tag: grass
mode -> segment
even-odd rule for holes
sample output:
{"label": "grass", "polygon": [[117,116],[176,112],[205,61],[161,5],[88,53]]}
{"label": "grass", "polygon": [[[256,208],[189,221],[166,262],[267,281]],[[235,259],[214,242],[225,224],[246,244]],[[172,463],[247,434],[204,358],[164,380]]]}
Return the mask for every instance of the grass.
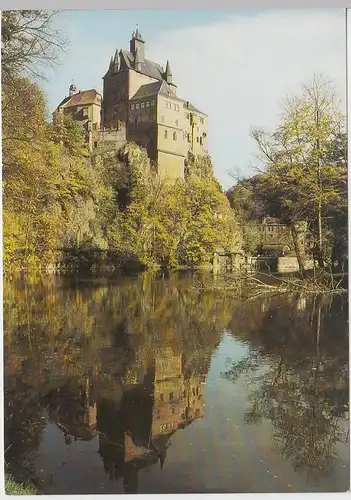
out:
{"label": "grass", "polygon": [[36,495],[39,493],[38,492],[35,488],[35,487],[28,483],[28,484],[17,483],[8,473],[5,473],[5,491],[6,495]]}

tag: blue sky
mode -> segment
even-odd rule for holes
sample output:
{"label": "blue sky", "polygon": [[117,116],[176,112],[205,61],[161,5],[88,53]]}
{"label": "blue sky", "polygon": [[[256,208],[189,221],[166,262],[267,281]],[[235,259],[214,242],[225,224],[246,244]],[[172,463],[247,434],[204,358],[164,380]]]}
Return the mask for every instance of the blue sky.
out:
{"label": "blue sky", "polygon": [[146,42],[146,57],[164,65],[169,58],[179,95],[191,101],[209,115],[209,151],[213,160],[216,175],[225,189],[234,183],[228,172],[238,167],[246,174],[252,173],[256,160],[255,145],[249,135],[250,128],[255,125],[271,129],[277,124],[280,103],[286,95],[297,92],[300,85],[311,79],[314,73],[322,73],[333,81],[342,105],[345,101],[345,30],[344,11],[340,9],[326,10],[237,10],[189,10],[185,11],[133,10],[106,10],[66,11],[61,14],[60,21],[70,41],[69,51],[62,57],[60,66],[54,71],[48,72],[49,81],[44,84],[51,111],[67,94],[72,79],[79,89],[95,88],[102,92],[102,77],[107,69],[111,55],[118,49],[128,49],[131,35],[137,24]]}

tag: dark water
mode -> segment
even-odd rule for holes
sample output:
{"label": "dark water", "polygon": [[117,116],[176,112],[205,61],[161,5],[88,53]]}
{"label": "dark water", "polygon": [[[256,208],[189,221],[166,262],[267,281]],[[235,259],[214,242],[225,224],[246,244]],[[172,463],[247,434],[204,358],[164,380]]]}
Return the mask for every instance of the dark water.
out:
{"label": "dark water", "polygon": [[106,282],[60,278],[30,279],[4,283],[5,427],[5,460],[16,479],[30,478],[45,494],[227,492],[274,492],[345,491],[349,489],[349,457],[348,306],[345,298],[309,297],[274,298],[244,303],[210,294],[201,295],[191,288],[192,279],[175,277],[157,280],[144,276]]}

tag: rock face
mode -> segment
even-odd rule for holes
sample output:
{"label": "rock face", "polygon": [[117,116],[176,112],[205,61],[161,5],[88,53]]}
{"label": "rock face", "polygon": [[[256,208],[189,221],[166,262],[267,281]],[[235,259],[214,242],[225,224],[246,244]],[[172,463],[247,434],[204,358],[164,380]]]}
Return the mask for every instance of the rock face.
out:
{"label": "rock face", "polygon": [[136,144],[132,142],[127,142],[118,150],[118,157],[120,161],[124,164],[127,169],[135,169],[141,173],[144,172],[150,172],[150,166],[151,168],[150,160],[145,149],[140,147]]}

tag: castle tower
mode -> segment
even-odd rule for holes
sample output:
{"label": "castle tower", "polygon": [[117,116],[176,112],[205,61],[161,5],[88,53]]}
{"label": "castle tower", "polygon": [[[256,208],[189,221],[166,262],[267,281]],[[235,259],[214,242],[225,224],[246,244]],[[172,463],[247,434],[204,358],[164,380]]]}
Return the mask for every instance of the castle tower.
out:
{"label": "castle tower", "polygon": [[130,41],[130,52],[134,55],[132,56],[136,57],[137,49],[139,53],[138,55],[139,61],[140,63],[144,62],[145,58],[145,41],[143,40],[138,28],[137,28],[136,32],[133,32],[132,37]]}
{"label": "castle tower", "polygon": [[141,58],[140,51],[139,47],[136,48],[135,57],[135,62],[134,60],[135,66],[135,70],[137,71],[141,71],[141,65],[142,61]]}
{"label": "castle tower", "polygon": [[108,69],[103,78],[103,92],[102,115],[102,127],[107,128],[114,128],[118,127],[118,122],[126,123],[127,119],[128,97],[128,74],[122,64],[122,51],[116,49],[114,55],[111,57]]}

